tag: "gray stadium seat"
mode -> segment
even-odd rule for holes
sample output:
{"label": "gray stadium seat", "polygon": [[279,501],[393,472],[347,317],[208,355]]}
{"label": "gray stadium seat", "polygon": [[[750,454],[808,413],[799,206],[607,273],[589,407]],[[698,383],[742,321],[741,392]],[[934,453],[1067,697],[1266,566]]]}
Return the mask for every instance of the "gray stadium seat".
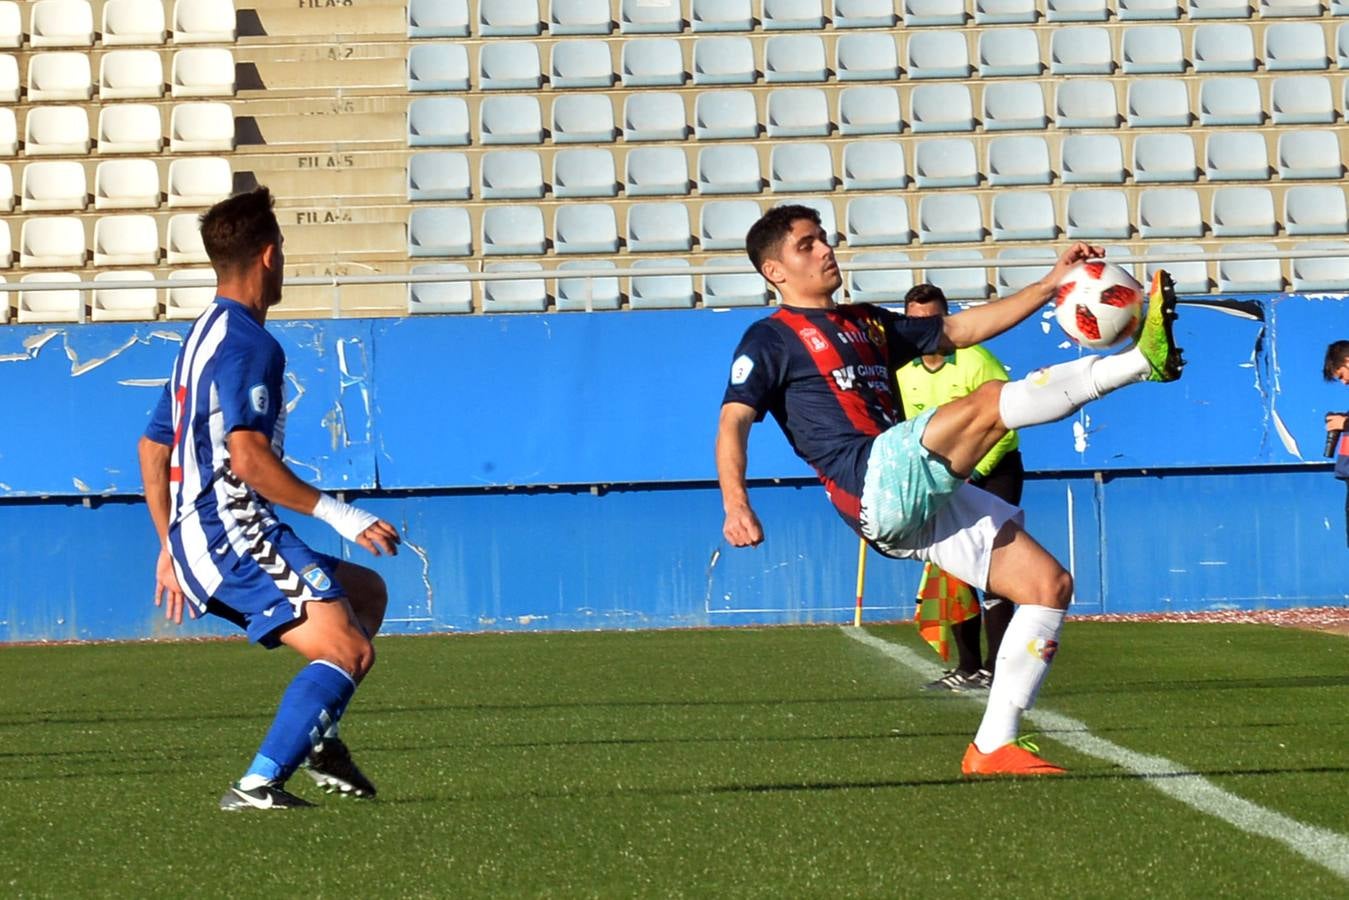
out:
{"label": "gray stadium seat", "polygon": [[655,33],[680,33],[683,29],[683,21],[679,3],[654,3],[649,0],[621,0],[619,7],[619,20],[620,32],[626,34]]}
{"label": "gray stadium seat", "polygon": [[[1349,23],[1344,23],[1337,28],[1335,41],[1336,55],[1336,61],[1339,68],[1343,70],[1349,68]],[[1346,14],[1349,14],[1349,6],[1345,6]]]}
{"label": "gray stadium seat", "polygon": [[697,161],[697,181],[700,194],[759,193],[762,189],[763,181],[761,176],[758,149],[751,145],[735,144],[706,146],[700,149]]}
{"label": "gray stadium seat", "polygon": [[908,182],[902,143],[891,141],[855,141],[844,145],[842,161],[842,185],[845,191],[862,190],[901,190],[906,187]]}
{"label": "gray stadium seat", "polygon": [[1038,21],[1039,13],[1035,0],[974,0],[974,17],[976,25],[1007,24],[1034,24]]}
{"label": "gray stadium seat", "polygon": [[[537,90],[543,83],[541,62],[538,45],[523,41],[498,41],[482,43],[479,52],[478,77],[480,90]],[[426,47],[463,47],[456,44],[431,44],[413,48],[413,52]]]}
{"label": "gray stadium seat", "polygon": [[679,94],[671,92],[630,93],[625,100],[623,115],[623,133],[625,141],[683,140],[688,134],[683,101]]}
{"label": "gray stadium seat", "polygon": [[1291,286],[1294,291],[1349,291],[1349,242],[1307,242],[1300,245],[1300,249],[1326,251],[1326,256],[1291,260],[1292,277]]}
{"label": "gray stadium seat", "polygon": [[1188,16],[1191,20],[1206,19],[1245,19],[1251,16],[1250,0],[1188,0]]}
{"label": "gray stadium seat", "polygon": [[972,194],[940,193],[920,195],[918,211],[918,236],[921,243],[971,242],[983,240],[985,231],[979,197]]}
{"label": "gray stadium seat", "polygon": [[[1207,293],[1210,288],[1207,263],[1202,259],[1171,261],[1149,261],[1144,264],[1144,284],[1150,284],[1154,273],[1158,269],[1165,269],[1172,277],[1176,291],[1182,294]],[[1167,254],[1183,254],[1198,257],[1203,255],[1203,249],[1200,245],[1167,243],[1147,248],[1145,255],[1151,257]]]}
{"label": "gray stadium seat", "polygon": [[756,80],[757,74],[752,43],[750,37],[737,35],[699,38],[693,43],[693,84],[698,85],[753,84]]}
{"label": "gray stadium seat", "polygon": [[539,19],[539,9],[537,0],[479,0],[478,34],[485,37],[538,35],[541,31],[542,23]]}
{"label": "gray stadium seat", "polygon": [[891,28],[897,23],[894,0],[834,0],[834,27],[840,29],[863,28]]}
{"label": "gray stadium seat", "polygon": [[1256,79],[1248,77],[1234,78],[1211,78],[1203,80],[1200,85],[1199,104],[1199,120],[1201,125],[1261,125],[1265,119],[1261,105],[1259,87]]}
{"label": "gray stadium seat", "polygon": [[1290,235],[1320,235],[1349,233],[1349,213],[1346,209],[1344,190],[1340,185],[1290,186],[1285,193],[1282,219],[1285,230]]}
{"label": "gray stadium seat", "polygon": [[826,92],[818,88],[784,88],[770,92],[767,101],[767,117],[766,128],[768,137],[827,137],[832,129],[828,109],[828,102]]}
{"label": "gray stadium seat", "polygon": [[915,184],[919,189],[949,187],[972,187],[978,185],[980,174],[974,142],[969,139],[926,140],[918,142],[914,151],[915,167]]}
{"label": "gray stadium seat", "polygon": [[1269,25],[1265,30],[1264,41],[1264,60],[1267,71],[1324,70],[1331,64],[1326,51],[1325,35],[1320,24],[1313,22],[1278,22]]}
{"label": "gray stadium seat", "polygon": [[828,72],[824,43],[821,37],[814,35],[777,35],[766,39],[764,43],[764,74],[766,83],[822,82],[826,79]]}
{"label": "gray stadium seat", "polygon": [[[846,275],[847,291],[852,302],[888,303],[902,302],[907,291],[914,286],[913,270],[905,268],[851,270]],[[910,262],[909,254],[900,251],[856,253],[851,259],[851,263]]]}
{"label": "gray stadium seat", "polygon": [[1311,124],[1329,124],[1335,121],[1335,113],[1329,79],[1323,76],[1286,76],[1273,79],[1270,89],[1271,122],[1276,125]]}
{"label": "gray stadium seat", "polygon": [[903,197],[878,194],[854,197],[848,200],[845,211],[845,239],[850,247],[893,245],[909,245],[912,236],[909,221],[907,203]]}
{"label": "gray stadium seat", "polygon": [[[703,305],[707,308],[724,308],[748,306],[762,306],[767,303],[769,294],[764,279],[756,273],[710,273],[703,276]],[[707,265],[722,267],[736,267],[745,265],[743,259],[709,259]]]}
{"label": "gray stadium seat", "polygon": [[1135,183],[1180,182],[1195,182],[1198,174],[1194,144],[1190,135],[1182,133],[1155,133],[1139,135],[1135,140],[1133,151],[1133,172]]}
{"label": "gray stadium seat", "polygon": [[1060,143],[1060,172],[1064,184],[1099,183],[1123,183],[1125,178],[1123,150],[1118,136],[1107,134],[1074,134],[1063,137]]}
{"label": "gray stadium seat", "polygon": [[[483,313],[542,312],[547,308],[546,281],[542,278],[532,279],[489,281],[483,282]],[[496,272],[542,272],[544,267],[540,263],[519,261],[490,263],[484,265],[483,273]]]}
{"label": "gray stadium seat", "polygon": [[750,0],[691,0],[691,24],[693,32],[748,32],[753,29],[754,19]]}
{"label": "gray stadium seat", "polygon": [[838,95],[838,116],[839,133],[845,136],[886,134],[898,134],[902,128],[899,94],[895,88],[878,86],[857,86],[844,89]]}
{"label": "gray stadium seat", "polygon": [[1036,135],[999,136],[988,142],[986,170],[988,182],[991,186],[1032,185],[1050,184],[1053,179],[1047,142],[1044,138]]}
{"label": "gray stadium seat", "polygon": [[1265,181],[1269,175],[1269,162],[1265,136],[1258,132],[1237,132],[1213,130],[1207,136],[1205,159],[1205,174],[1210,181],[1241,181],[1250,180]]}
{"label": "gray stadium seat", "polygon": [[1274,199],[1271,191],[1265,187],[1220,187],[1212,193],[1211,220],[1214,237],[1237,237],[1274,236],[1277,230]]}
{"label": "gray stadium seat", "polygon": [[430,38],[467,37],[469,33],[469,17],[467,0],[408,0],[407,9],[407,38]]}
{"label": "gray stadium seat", "polygon": [[1187,83],[1177,79],[1136,79],[1129,82],[1126,96],[1128,124],[1132,127],[1185,127],[1190,124],[1191,116]]}
{"label": "gray stadium seat", "polygon": [[622,84],[626,87],[646,87],[679,86],[685,83],[686,74],[679,42],[671,38],[626,39],[622,44],[620,70]]}
{"label": "gray stadium seat", "polygon": [[408,145],[413,147],[426,146],[446,146],[467,145],[470,139],[467,103],[460,97],[431,97],[412,100],[408,105]]}
{"label": "gray stadium seat", "polygon": [[993,82],[985,85],[983,93],[983,123],[986,131],[1018,130],[1039,130],[1047,127],[1049,121],[1046,111],[1045,100],[1041,84],[1033,82]]}
{"label": "gray stadium seat", "polygon": [[1033,260],[1040,264],[1035,266],[997,266],[994,287],[998,296],[1007,296],[1020,290],[1048,274],[1057,258],[1057,254],[1050,248],[1010,248],[999,252],[998,261]]}
{"label": "gray stadium seat", "polygon": [[472,238],[468,211],[458,206],[412,209],[409,218],[408,255],[414,257],[467,256],[472,254]]}
{"label": "gray stadium seat", "polygon": [[[556,306],[559,311],[615,310],[620,308],[621,298],[617,277],[574,277],[557,278]],[[557,272],[602,269],[616,269],[616,264],[611,260],[571,260],[558,263]]]}
{"label": "gray stadium seat", "polygon": [[1257,68],[1253,33],[1249,25],[1242,23],[1205,23],[1193,27],[1193,61],[1195,71],[1201,73],[1236,72],[1254,72]]}
{"label": "gray stadium seat", "polygon": [[600,87],[605,88],[613,85],[615,79],[608,42],[600,40],[568,40],[555,43],[552,48],[550,70],[550,83],[554,89],[563,89]]}
{"label": "gray stadium seat", "polygon": [[[940,288],[950,300],[982,300],[987,298],[989,294],[987,271],[981,264],[976,266],[953,268],[928,268],[925,272],[926,280]],[[979,263],[983,258],[982,251],[976,250],[931,251],[926,258],[928,262],[951,261],[959,260]]]}
{"label": "gray stadium seat", "polygon": [[1323,7],[1320,0],[1259,0],[1258,11],[1261,18],[1304,17],[1319,17],[1323,12]]}
{"label": "gray stadium seat", "polygon": [[973,131],[975,125],[970,91],[966,85],[955,83],[921,84],[914,87],[910,95],[910,120],[912,130],[916,133],[956,132]]}
{"label": "gray stadium seat", "polygon": [[1121,44],[1122,70],[1125,74],[1180,74],[1184,72],[1186,63],[1180,29],[1171,25],[1130,26],[1124,33]]}
{"label": "gray stadium seat", "polygon": [[1286,180],[1317,179],[1338,179],[1344,174],[1339,139],[1335,130],[1315,130],[1284,131],[1279,134],[1276,153],[1277,167],[1280,178]]}
{"label": "gray stadium seat", "polygon": [[1198,192],[1191,188],[1155,188],[1141,191],[1138,201],[1138,226],[1141,237],[1148,238],[1203,237],[1204,227]]}
{"label": "gray stadium seat", "polygon": [[775,193],[790,192],[831,191],[834,185],[832,156],[828,144],[818,143],[787,142],[774,145],[771,151],[769,169],[769,189]]}
{"label": "gray stadium seat", "polygon": [[839,35],[836,45],[836,73],[839,81],[896,80],[899,76],[898,50],[893,35],[886,33],[856,33]]}
{"label": "gray stadium seat", "polygon": [[1115,67],[1109,33],[1105,28],[1094,26],[1077,26],[1054,29],[1051,33],[1049,69],[1054,75],[1107,75],[1112,73]]}
{"label": "gray stadium seat", "polygon": [[702,250],[744,250],[745,238],[750,227],[760,218],[762,211],[758,201],[747,199],[733,200],[708,200],[701,205],[699,227],[699,242]]}
{"label": "gray stadium seat", "polygon": [[1122,21],[1173,20],[1180,18],[1180,8],[1175,0],[1118,0],[1117,17]]}
{"label": "gray stadium seat", "polygon": [[909,36],[906,51],[906,70],[910,79],[967,78],[971,73],[968,47],[964,33],[960,31],[942,30],[926,32],[918,31]]}
{"label": "gray stadium seat", "polygon": [[1051,23],[1066,22],[1096,22],[1105,21],[1108,16],[1106,0],[1046,0],[1046,20]]}
{"label": "gray stadium seat", "polygon": [[455,43],[416,44],[409,48],[407,59],[407,91],[412,92],[436,92],[469,90],[470,85],[469,62],[467,51],[464,45]]}
{"label": "gray stadium seat", "polygon": [[[630,284],[629,302],[632,309],[692,308],[695,301],[692,275],[635,275],[631,277]],[[634,259],[630,266],[635,269],[658,268],[689,268],[689,262],[685,259]]]}
{"label": "gray stadium seat", "polygon": [[537,255],[545,252],[546,242],[543,214],[540,207],[514,204],[488,205],[481,214],[482,255]]}
{"label": "gray stadium seat", "polygon": [[678,202],[655,202],[651,203],[636,203],[629,206],[626,228],[627,250],[638,253],[647,252],[687,251],[693,248],[687,206]]}
{"label": "gray stadium seat", "polygon": [[719,90],[700,93],[695,97],[694,114],[694,132],[697,140],[752,139],[758,137],[760,128],[754,95],[748,91],[734,90]]}
{"label": "gray stadium seat", "polygon": [[1130,237],[1132,229],[1129,216],[1127,199],[1124,190],[1080,190],[1069,193],[1066,206],[1065,227],[1066,236],[1071,239],[1107,240],[1126,239]]}
{"label": "gray stadium seat", "polygon": [[481,198],[489,200],[512,199],[541,199],[545,192],[542,163],[538,153],[530,150],[504,150],[484,153],[480,158],[480,170]]}
{"label": "gray stadium seat", "polygon": [[[474,290],[470,281],[450,280],[443,282],[410,282],[407,286],[407,307],[409,314],[430,314],[469,313],[473,311],[472,295]],[[461,263],[438,263],[413,266],[409,274],[441,274],[454,275],[468,273],[468,267]]]}
{"label": "gray stadium seat", "polygon": [[902,13],[905,28],[928,26],[964,25],[966,16],[964,0],[903,0]]}
{"label": "gray stadium seat", "polygon": [[1114,86],[1109,81],[1093,79],[1066,79],[1058,82],[1055,93],[1055,120],[1058,128],[1115,128],[1120,123]]}
{"label": "gray stadium seat", "polygon": [[687,159],[684,149],[680,147],[638,147],[629,151],[626,161],[624,178],[625,192],[628,196],[687,195],[690,186]]}
{"label": "gray stadium seat", "polygon": [[606,35],[611,33],[612,29],[609,0],[549,0],[548,30],[551,35]]}
{"label": "gray stadium seat", "polygon": [[539,102],[537,96],[525,95],[499,95],[483,97],[479,109],[479,139],[482,144],[536,144],[542,142],[544,133]]}
{"label": "gray stadium seat", "polygon": [[[1281,292],[1284,285],[1279,259],[1257,260],[1219,260],[1217,267],[1217,285],[1220,292]],[[1241,243],[1242,251],[1276,251],[1275,245],[1263,243]]]}
{"label": "gray stadium seat", "polygon": [[995,241],[1016,241],[1053,240],[1057,235],[1058,229],[1056,221],[1053,197],[1048,191],[1023,191],[1019,192],[1001,192],[994,195],[991,213],[992,236]]}
{"label": "gray stadium seat", "polygon": [[614,111],[609,97],[601,94],[564,94],[554,99],[552,111],[552,140],[556,143],[608,143],[614,139],[615,132]]}
{"label": "gray stadium seat", "polygon": [[597,197],[616,197],[618,191],[615,162],[611,153],[607,149],[593,148],[574,148],[556,151],[553,158],[552,191],[557,198]]}
{"label": "gray stadium seat", "polygon": [[416,153],[409,156],[407,174],[407,199],[412,202],[427,200],[468,200],[471,192],[468,156],[463,152],[445,151]]}
{"label": "gray stadium seat", "polygon": [[979,34],[978,51],[979,74],[984,77],[1005,76],[1038,76],[1044,69],[1037,34],[1033,29],[981,29]]}
{"label": "gray stadium seat", "polygon": [[821,0],[762,0],[763,23],[764,31],[791,30],[818,30],[824,28],[824,13]]}

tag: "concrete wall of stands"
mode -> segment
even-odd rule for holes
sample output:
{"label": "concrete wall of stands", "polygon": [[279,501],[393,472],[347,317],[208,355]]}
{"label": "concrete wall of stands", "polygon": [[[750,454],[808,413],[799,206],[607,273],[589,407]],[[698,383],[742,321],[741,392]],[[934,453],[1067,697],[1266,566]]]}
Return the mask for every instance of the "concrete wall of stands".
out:
{"label": "concrete wall of stands", "polygon": [[[757,550],[732,550],[723,543],[712,456],[714,425],[726,371],[737,336],[762,310],[276,322],[272,328],[289,354],[287,451],[295,470],[329,490],[347,492],[406,531],[407,552],[375,564],[392,586],[389,631],[405,632],[678,626],[841,621],[849,618],[857,544],[771,423],[756,429],[751,448],[752,495],[769,537]],[[1343,493],[1322,457],[1324,410],[1349,408],[1349,394],[1318,375],[1326,341],[1345,336],[1341,298],[1277,295],[1208,302],[1184,308],[1177,334],[1192,363],[1177,386],[1137,386],[1111,396],[1075,418],[1025,432],[1022,447],[1032,475],[1025,502],[1031,530],[1077,575],[1079,612],[1134,612],[1345,603]],[[149,603],[155,543],[141,500],[133,446],[160,389],[186,327],[162,323],[13,327],[0,331],[0,384],[7,410],[0,455],[0,641],[141,638],[169,634]],[[1030,321],[992,345],[1013,376],[1077,354],[1046,321]],[[919,566],[873,556],[868,575],[868,617],[907,616]],[[353,554],[321,526],[302,520],[300,534],[330,552]],[[229,628],[212,622],[183,626],[187,635],[226,634]]]}

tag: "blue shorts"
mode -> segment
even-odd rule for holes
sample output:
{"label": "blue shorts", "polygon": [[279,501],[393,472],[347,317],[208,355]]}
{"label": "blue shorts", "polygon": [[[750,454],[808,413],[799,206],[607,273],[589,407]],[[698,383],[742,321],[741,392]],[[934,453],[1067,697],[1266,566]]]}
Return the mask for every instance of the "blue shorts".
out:
{"label": "blue shorts", "polygon": [[264,533],[252,552],[240,556],[214,592],[207,606],[207,612],[228,620],[246,631],[249,640],[270,649],[280,645],[279,630],[301,618],[305,602],[330,600],[345,596],[336,576],[340,559],[310,549],[287,525],[278,524]]}

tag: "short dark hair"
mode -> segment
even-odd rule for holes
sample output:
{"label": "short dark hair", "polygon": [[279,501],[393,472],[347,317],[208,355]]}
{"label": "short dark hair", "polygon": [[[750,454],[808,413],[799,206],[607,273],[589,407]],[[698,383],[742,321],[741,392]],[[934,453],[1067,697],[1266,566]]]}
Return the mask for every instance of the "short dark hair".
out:
{"label": "short dark hair", "polygon": [[1349,360],[1349,340],[1339,340],[1328,345],[1323,365],[1323,378],[1327,381],[1334,380],[1334,373]]}
{"label": "short dark hair", "polygon": [[822,224],[818,210],[808,206],[797,204],[788,204],[771,208],[752,225],[746,235],[746,248],[748,255],[756,270],[762,274],[762,262],[776,253],[783,240],[790,234],[794,222],[804,219],[809,220],[818,225]]}
{"label": "short dark hair", "polygon": [[280,242],[280,228],[273,210],[273,199],[267,186],[259,186],[250,191],[237,194],[217,203],[200,217],[200,228],[203,245],[213,267],[219,272],[239,269],[249,264],[266,245]]}
{"label": "short dark hair", "polygon": [[944,314],[949,311],[949,305],[943,290],[937,286],[929,283],[921,283],[911,288],[907,293],[904,299],[905,305],[914,304],[936,303],[940,305]]}

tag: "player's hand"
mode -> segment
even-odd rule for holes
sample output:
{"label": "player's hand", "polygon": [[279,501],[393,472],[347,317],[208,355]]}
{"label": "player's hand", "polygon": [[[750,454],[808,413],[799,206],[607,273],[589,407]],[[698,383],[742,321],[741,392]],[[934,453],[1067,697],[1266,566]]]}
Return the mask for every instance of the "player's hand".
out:
{"label": "player's hand", "polygon": [[1337,414],[1331,413],[1325,415],[1326,431],[1342,431],[1349,430],[1346,426],[1349,424],[1349,417],[1344,414]]}
{"label": "player's hand", "polygon": [[391,556],[397,554],[397,547],[401,540],[397,530],[389,523],[383,520],[378,520],[358,535],[355,540],[361,546],[376,556],[387,555]]}
{"label": "player's hand", "polygon": [[763,540],[763,532],[762,527],[756,515],[748,506],[734,508],[727,512],[723,528],[723,534],[727,541],[736,547],[758,546]]}
{"label": "player's hand", "polygon": [[[174,570],[171,558],[167,550],[162,548],[156,564],[156,581],[154,600],[156,607],[164,606],[165,618],[181,625],[184,602],[184,596]],[[190,616],[196,617],[195,609],[189,608]]]}
{"label": "player's hand", "polygon": [[1060,256],[1046,280],[1055,285],[1060,283],[1067,272],[1072,266],[1089,259],[1101,259],[1106,255],[1103,247],[1079,241],[1068,247]]}

